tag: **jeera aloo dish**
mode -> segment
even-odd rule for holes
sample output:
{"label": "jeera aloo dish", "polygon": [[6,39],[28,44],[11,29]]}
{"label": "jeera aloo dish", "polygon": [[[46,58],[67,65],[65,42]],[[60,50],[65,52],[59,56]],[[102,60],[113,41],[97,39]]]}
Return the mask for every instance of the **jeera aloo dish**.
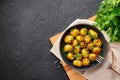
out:
{"label": "jeera aloo dish", "polygon": [[88,25],[79,25],[75,26],[71,28],[67,31],[66,32],[63,36],[62,39],[62,47],[61,49],[62,53],[62,57],[64,57],[64,60],[71,64],[73,66],[78,68],[89,67],[95,63],[96,64],[97,64],[96,57],[99,55],[104,55],[102,49],[103,51],[103,43],[102,39],[103,35],[102,37],[99,35],[103,33],[99,32],[101,33],[98,32],[99,30]]}

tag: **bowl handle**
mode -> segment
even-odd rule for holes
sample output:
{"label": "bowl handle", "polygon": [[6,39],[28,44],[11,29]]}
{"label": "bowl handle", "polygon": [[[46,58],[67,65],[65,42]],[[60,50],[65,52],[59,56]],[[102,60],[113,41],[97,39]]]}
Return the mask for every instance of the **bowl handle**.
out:
{"label": "bowl handle", "polygon": [[61,64],[60,60],[56,60],[53,64],[55,69],[56,67],[57,69],[61,68]]}

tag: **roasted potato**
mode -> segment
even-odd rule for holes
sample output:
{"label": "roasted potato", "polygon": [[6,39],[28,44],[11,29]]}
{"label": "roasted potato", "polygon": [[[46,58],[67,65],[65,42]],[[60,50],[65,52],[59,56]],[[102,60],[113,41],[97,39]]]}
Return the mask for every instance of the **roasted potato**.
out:
{"label": "roasted potato", "polygon": [[100,47],[96,47],[91,51],[94,53],[98,55],[101,53],[101,48]]}
{"label": "roasted potato", "polygon": [[99,39],[94,39],[93,42],[94,45],[98,47],[101,47],[102,43],[103,42]]}
{"label": "roasted potato", "polygon": [[72,45],[73,47],[78,46],[78,41],[74,39]]}
{"label": "roasted potato", "polygon": [[90,64],[90,59],[88,58],[84,58],[82,61],[83,66],[89,66]]}
{"label": "roasted potato", "polygon": [[76,29],[72,29],[70,32],[70,36],[71,34],[74,38],[75,37],[80,33],[79,30],[80,29],[74,28]]}
{"label": "roasted potato", "polygon": [[70,60],[74,60],[74,56],[72,52],[70,52],[67,54],[67,58]]}
{"label": "roasted potato", "polygon": [[82,35],[78,35],[77,37],[76,35],[76,40],[82,42],[80,41],[84,41],[84,37]]}
{"label": "roasted potato", "polygon": [[73,39],[73,36],[69,35],[66,35],[64,39],[64,42],[67,43],[72,43]]}
{"label": "roasted potato", "polygon": [[74,60],[73,63],[73,65],[77,67],[81,67],[82,65],[82,61],[78,60]]}
{"label": "roasted potato", "polygon": [[80,33],[82,36],[86,36],[88,32],[87,28],[82,28],[81,30],[80,28]]}
{"label": "roasted potato", "polygon": [[84,40],[86,43],[90,43],[91,39],[92,38],[88,35],[87,34],[84,38]]}
{"label": "roasted potato", "polygon": [[89,58],[93,63],[97,57],[98,56],[94,53],[92,53],[89,55]]}
{"label": "roasted potato", "polygon": [[80,42],[80,48],[82,48],[86,47],[87,44],[84,42]]}
{"label": "roasted potato", "polygon": [[93,43],[89,43],[87,46],[88,50],[92,50],[94,48],[94,44]]}
{"label": "roasted potato", "polygon": [[73,49],[72,45],[68,44],[67,43],[64,47],[64,51],[67,52],[71,52]]}
{"label": "roasted potato", "polygon": [[89,57],[89,51],[88,50],[84,48],[83,50],[82,48],[81,54],[82,52],[82,56],[85,58]]}
{"label": "roasted potato", "polygon": [[99,38],[98,37],[97,31],[96,33],[94,30],[90,29],[88,33],[91,37],[93,39]]}
{"label": "roasted potato", "polygon": [[74,49],[74,53],[76,53],[76,54],[80,52],[81,51],[79,46],[76,46]]}

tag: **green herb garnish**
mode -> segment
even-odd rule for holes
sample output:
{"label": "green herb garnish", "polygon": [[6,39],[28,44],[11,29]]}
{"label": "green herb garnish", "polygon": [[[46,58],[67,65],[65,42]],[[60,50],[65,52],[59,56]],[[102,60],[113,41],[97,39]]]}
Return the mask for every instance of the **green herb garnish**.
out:
{"label": "green herb garnish", "polygon": [[67,56],[68,53],[63,50],[63,52],[62,52],[64,56]]}
{"label": "green herb garnish", "polygon": [[91,60],[91,62],[95,62],[95,60]]}

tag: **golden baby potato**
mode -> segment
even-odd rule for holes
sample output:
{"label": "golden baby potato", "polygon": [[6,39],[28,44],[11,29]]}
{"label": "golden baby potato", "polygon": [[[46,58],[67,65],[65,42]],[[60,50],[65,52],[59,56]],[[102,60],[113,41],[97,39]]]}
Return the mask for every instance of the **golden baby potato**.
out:
{"label": "golden baby potato", "polygon": [[78,41],[74,39],[72,43],[72,45],[73,47],[78,46]]}
{"label": "golden baby potato", "polygon": [[67,52],[71,52],[73,49],[72,45],[68,44],[67,43],[64,47],[64,51]]}
{"label": "golden baby potato", "polygon": [[92,38],[88,35],[87,34],[84,38],[84,40],[86,43],[90,43],[91,39]]}
{"label": "golden baby potato", "polygon": [[64,39],[64,42],[67,43],[72,43],[73,39],[73,36],[69,35],[66,35]]}
{"label": "golden baby potato", "polygon": [[81,50],[82,56],[85,58],[89,57],[89,51],[85,48]]}
{"label": "golden baby potato", "polygon": [[93,42],[94,45],[98,47],[101,47],[102,43],[103,42],[99,39],[94,39]]}
{"label": "golden baby potato", "polygon": [[86,36],[88,32],[87,28],[82,28],[80,29],[80,33],[82,36]]}
{"label": "golden baby potato", "polygon": [[89,55],[89,58],[93,63],[97,57],[98,56],[94,53],[92,53]]}
{"label": "golden baby potato", "polygon": [[88,50],[92,50],[94,48],[94,44],[93,43],[89,43],[87,46]]}
{"label": "golden baby potato", "polygon": [[73,63],[73,65],[77,67],[81,67],[82,65],[82,61],[78,60],[74,60]]}
{"label": "golden baby potato", "polygon": [[88,58],[84,58],[82,61],[83,66],[89,66],[90,64],[90,59]]}
{"label": "golden baby potato", "polygon": [[94,53],[98,55],[100,54],[102,49],[100,47],[96,47],[91,51]]}
{"label": "golden baby potato", "polygon": [[97,32],[93,31],[95,30],[90,29],[89,31],[89,35],[90,35],[92,39],[94,39],[98,38],[98,36]]}
{"label": "golden baby potato", "polygon": [[67,58],[70,60],[74,60],[74,56],[72,52],[70,52],[67,54]]}
{"label": "golden baby potato", "polygon": [[80,41],[84,41],[84,37],[82,35],[78,35],[77,37],[76,35],[76,40],[82,42]]}
{"label": "golden baby potato", "polygon": [[77,37],[75,36],[79,35],[80,31],[79,33],[79,29],[75,28],[76,29],[72,29],[70,32],[70,36],[71,34],[73,37]]}
{"label": "golden baby potato", "polygon": [[84,42],[80,42],[80,48],[83,48],[87,46],[88,45]]}
{"label": "golden baby potato", "polygon": [[74,49],[74,53],[76,53],[76,54],[80,52],[81,51],[79,46],[76,46]]}

